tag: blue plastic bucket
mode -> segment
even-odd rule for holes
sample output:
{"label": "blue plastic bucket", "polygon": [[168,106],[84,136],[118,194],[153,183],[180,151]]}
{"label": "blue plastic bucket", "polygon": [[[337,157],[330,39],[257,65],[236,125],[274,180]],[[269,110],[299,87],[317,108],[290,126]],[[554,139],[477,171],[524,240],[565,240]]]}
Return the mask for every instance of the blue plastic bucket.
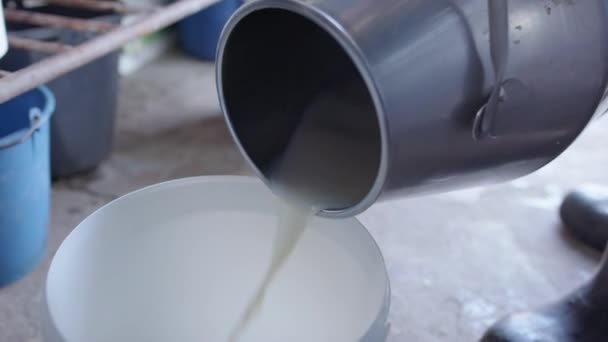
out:
{"label": "blue plastic bucket", "polygon": [[55,108],[55,100],[50,91],[43,86],[0,104],[0,287],[19,279],[33,269],[45,251],[50,195],[49,136],[49,120]]}
{"label": "blue plastic bucket", "polygon": [[223,0],[193,15],[182,20],[178,25],[178,32],[180,45],[185,52],[193,56],[206,60],[215,60],[217,47],[222,30],[224,26],[230,17],[240,6],[244,2],[241,0]]}

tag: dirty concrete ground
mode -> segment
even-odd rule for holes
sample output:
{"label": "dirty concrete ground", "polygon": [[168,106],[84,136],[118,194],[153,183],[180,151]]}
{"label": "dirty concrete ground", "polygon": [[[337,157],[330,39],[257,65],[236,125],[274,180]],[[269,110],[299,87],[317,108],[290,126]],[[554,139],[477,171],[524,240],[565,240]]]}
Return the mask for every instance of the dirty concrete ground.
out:
{"label": "dirty concrete ground", "polygon": [[[440,195],[381,203],[362,215],[361,219],[374,235],[385,255],[392,284],[391,342],[475,341],[492,322],[510,312],[540,305],[566,293],[591,276],[600,256],[573,241],[562,231],[556,211],[561,198],[568,190],[585,183],[608,185],[608,117],[587,130],[574,146],[555,162],[534,175],[506,184]],[[94,172],[53,183],[52,209],[47,257],[33,273],[21,281],[0,291],[0,342],[38,342],[43,340],[39,326],[44,278],[52,256],[61,242],[82,219],[107,202],[140,187],[180,177],[217,174],[248,174],[249,170],[230,139],[217,106],[212,65],[199,62],[173,53],[122,80],[114,154]]]}

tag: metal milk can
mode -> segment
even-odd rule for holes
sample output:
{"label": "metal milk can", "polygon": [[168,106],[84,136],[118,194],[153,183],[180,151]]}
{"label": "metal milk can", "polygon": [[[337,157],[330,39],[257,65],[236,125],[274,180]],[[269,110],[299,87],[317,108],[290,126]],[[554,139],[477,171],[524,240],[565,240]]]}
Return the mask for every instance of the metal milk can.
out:
{"label": "metal milk can", "polygon": [[[301,169],[298,185],[287,182],[283,187],[298,187],[323,194],[341,194],[340,200],[320,213],[325,216],[342,217],[359,214],[379,199],[437,192],[512,179],[531,173],[550,162],[568,147],[594,116],[606,89],[608,70],[608,40],[607,11],[602,0],[540,1],[518,0],[257,0],[244,5],[227,24],[220,42],[217,61],[218,90],[221,104],[231,131],[243,153],[261,177],[271,186],[273,168],[285,155],[287,146],[302,122],[314,121],[319,132],[328,132],[337,140],[315,147],[320,154],[339,145],[339,157],[321,161],[336,179],[319,185],[319,175]],[[311,110],[311,102],[323,96],[338,101],[322,113]]]}

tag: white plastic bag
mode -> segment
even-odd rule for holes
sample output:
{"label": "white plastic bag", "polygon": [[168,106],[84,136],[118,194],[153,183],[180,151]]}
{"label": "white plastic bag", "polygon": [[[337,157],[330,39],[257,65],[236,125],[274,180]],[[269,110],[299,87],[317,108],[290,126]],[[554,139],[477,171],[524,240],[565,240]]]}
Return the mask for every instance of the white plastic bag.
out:
{"label": "white plastic bag", "polygon": [[1,3],[0,6],[0,58],[4,56],[8,50],[8,46],[6,30],[4,20],[3,9]]}

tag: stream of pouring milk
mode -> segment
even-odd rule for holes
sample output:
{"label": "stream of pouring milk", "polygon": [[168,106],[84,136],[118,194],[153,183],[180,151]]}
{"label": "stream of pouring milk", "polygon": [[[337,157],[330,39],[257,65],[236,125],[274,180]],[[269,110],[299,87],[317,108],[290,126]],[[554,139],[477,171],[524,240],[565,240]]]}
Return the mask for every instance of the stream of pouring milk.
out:
{"label": "stream of pouring milk", "polygon": [[260,311],[265,299],[266,292],[273,280],[295,248],[300,238],[304,232],[309,221],[315,212],[312,208],[307,210],[302,207],[291,204],[284,203],[280,203],[276,234],[273,244],[273,250],[270,265],[264,277],[262,282],[256,291],[254,296],[239,320],[229,339],[230,342],[236,342],[245,331],[258,312]]}
{"label": "stream of pouring milk", "polygon": [[[367,90],[361,86],[338,86],[321,91],[314,99],[304,113],[301,120],[294,131],[281,159],[276,162],[270,178],[274,192],[279,194],[282,202],[278,204],[278,222],[270,265],[260,285],[229,338],[229,342],[237,342],[263,306],[266,291],[293,251],[312,217],[321,209],[348,207],[352,198],[359,198],[367,192],[369,185],[358,181],[362,178],[373,178],[366,175],[376,173],[377,163],[368,157],[378,155],[366,150],[371,145],[366,143],[366,139],[375,139],[369,133],[375,122],[366,122],[370,101],[366,102]],[[340,111],[351,119],[349,124],[336,125],[336,116],[331,114]],[[353,149],[354,145],[360,153],[354,156],[345,152]],[[289,190],[283,185],[289,184]]]}
{"label": "stream of pouring milk", "polygon": [[[313,207],[314,198],[305,192],[298,191],[294,192],[283,188],[279,185],[275,185],[273,190],[282,195],[277,201],[277,224],[275,236],[273,243],[273,249],[269,267],[263,279],[239,320],[229,339],[229,342],[238,342],[241,336],[246,330],[263,306],[266,292],[276,276],[296,247],[310,220],[319,211]],[[303,171],[307,168],[306,159],[313,151],[309,150],[311,146],[310,135],[306,134],[311,127],[304,122],[298,128],[286,150],[284,158],[277,163],[271,179],[275,184],[283,184],[287,182],[297,182],[303,179]]]}

